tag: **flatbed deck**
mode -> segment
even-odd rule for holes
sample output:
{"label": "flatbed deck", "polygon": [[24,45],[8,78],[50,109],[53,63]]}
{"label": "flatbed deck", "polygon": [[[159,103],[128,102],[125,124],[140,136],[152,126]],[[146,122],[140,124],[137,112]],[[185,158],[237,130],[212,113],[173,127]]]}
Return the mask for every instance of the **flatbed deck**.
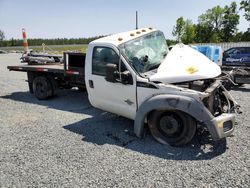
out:
{"label": "flatbed deck", "polygon": [[85,77],[84,73],[85,69],[85,60],[86,54],[80,53],[69,52],[65,52],[63,62],[48,62],[44,63],[34,62],[21,63],[17,65],[11,66],[6,67],[11,71],[27,72],[27,80],[30,93],[34,93],[37,98],[43,100],[56,95],[58,89],[70,89],[73,87],[77,87],[81,90],[85,91]]}
{"label": "flatbed deck", "polygon": [[64,66],[65,65],[61,63],[55,64],[48,64],[30,65],[26,63],[22,65],[12,66],[8,66],[7,68],[11,71],[16,71],[25,72],[29,71],[36,72],[44,72],[57,73],[68,74],[81,75],[84,73],[81,71],[69,70],[65,70]]}
{"label": "flatbed deck", "polygon": [[8,66],[7,68],[11,71],[18,71],[30,73],[29,72],[35,73],[46,72],[52,74],[57,74],[56,76],[58,76],[58,74],[66,75],[73,75],[84,76],[85,59],[86,55],[85,53],[71,52],[65,52],[63,56],[63,62],[50,62],[44,63],[34,62],[20,63],[19,65],[13,66]]}
{"label": "flatbed deck", "polygon": [[26,63],[22,65],[13,66],[9,66],[7,67],[9,70],[22,71],[32,70],[47,69],[52,71],[53,73],[53,69],[55,71],[62,71],[63,73],[64,69],[64,65],[62,64],[48,64],[40,65],[42,64],[36,65],[30,65]]}

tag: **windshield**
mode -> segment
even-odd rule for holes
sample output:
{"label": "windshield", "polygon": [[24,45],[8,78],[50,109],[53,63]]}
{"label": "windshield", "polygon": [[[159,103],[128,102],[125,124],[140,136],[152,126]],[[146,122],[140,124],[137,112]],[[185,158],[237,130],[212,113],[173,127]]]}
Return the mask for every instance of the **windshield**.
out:
{"label": "windshield", "polygon": [[136,39],[125,43],[119,46],[122,52],[136,70],[137,72],[142,73],[158,68],[161,63],[166,56],[168,52],[168,48],[166,42],[166,40],[162,32],[158,31],[156,31],[149,34]]}

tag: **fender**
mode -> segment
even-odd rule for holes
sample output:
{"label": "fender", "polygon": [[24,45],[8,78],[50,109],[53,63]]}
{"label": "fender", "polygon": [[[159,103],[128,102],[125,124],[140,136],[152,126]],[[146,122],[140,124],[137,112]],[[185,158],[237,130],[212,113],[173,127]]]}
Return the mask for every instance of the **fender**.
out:
{"label": "fender", "polygon": [[143,135],[145,119],[149,113],[153,110],[178,110],[186,113],[195,118],[197,121],[202,122],[208,122],[212,119],[214,118],[210,111],[205,107],[203,103],[193,98],[186,96],[175,95],[171,94],[172,95],[164,94],[159,94],[161,95],[154,96],[144,101],[140,106],[136,114],[135,120],[134,123],[134,132],[140,139]]}

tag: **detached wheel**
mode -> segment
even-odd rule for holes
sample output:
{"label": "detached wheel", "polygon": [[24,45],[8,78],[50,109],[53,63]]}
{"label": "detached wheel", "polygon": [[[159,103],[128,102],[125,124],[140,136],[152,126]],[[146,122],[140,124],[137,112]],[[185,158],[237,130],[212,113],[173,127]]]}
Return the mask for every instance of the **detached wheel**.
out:
{"label": "detached wheel", "polygon": [[197,126],[196,125],[196,121],[190,116],[185,113],[178,111],[171,111],[155,110],[150,116],[148,122],[149,128],[154,138],[158,141],[163,144],[168,144],[172,146],[182,146],[190,142],[195,134]]}
{"label": "detached wheel", "polygon": [[53,91],[51,82],[45,77],[39,76],[40,77],[36,77],[33,81],[33,91],[37,99],[38,98],[40,100],[44,100],[52,96],[53,95]]}

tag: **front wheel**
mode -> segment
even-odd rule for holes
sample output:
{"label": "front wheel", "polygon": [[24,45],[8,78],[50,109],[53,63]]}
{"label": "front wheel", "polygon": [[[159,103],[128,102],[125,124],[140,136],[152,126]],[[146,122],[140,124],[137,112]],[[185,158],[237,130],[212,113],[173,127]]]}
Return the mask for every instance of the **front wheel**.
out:
{"label": "front wheel", "polygon": [[182,146],[190,142],[194,136],[196,131],[197,126],[196,125],[196,121],[190,116],[185,113],[178,111],[177,111],[176,111],[154,110],[150,115],[148,121],[149,128],[154,138],[161,143],[166,144],[168,144],[172,146]]}

